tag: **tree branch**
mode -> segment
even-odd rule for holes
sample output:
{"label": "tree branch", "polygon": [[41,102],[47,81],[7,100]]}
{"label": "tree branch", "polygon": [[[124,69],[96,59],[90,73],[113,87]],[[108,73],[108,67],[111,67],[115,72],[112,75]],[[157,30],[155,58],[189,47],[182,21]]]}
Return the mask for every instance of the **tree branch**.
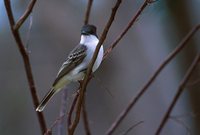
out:
{"label": "tree branch", "polygon": [[93,0],[88,0],[88,3],[86,12],[84,22],[85,25],[88,24],[91,11],[92,3],[93,5]]}
{"label": "tree branch", "polygon": [[139,121],[139,122],[133,125],[126,130],[122,135],[126,135],[132,130],[139,125],[145,122],[143,121]]}
{"label": "tree branch", "polygon": [[[83,106],[82,113],[84,126],[86,134],[86,135],[90,135],[92,133],[90,131],[88,119],[86,107],[85,98],[83,101],[82,108]],[[85,16],[84,25],[88,24],[90,16],[92,6],[93,2],[93,0],[88,0],[88,3]]]}
{"label": "tree branch", "polygon": [[197,66],[200,61],[200,54],[197,54],[197,55],[191,65],[187,71],[180,84],[178,88],[177,92],[174,97],[171,103],[164,116],[155,134],[155,135],[159,135],[164,127],[173,109],[176,104],[176,103],[181,95],[186,85],[186,84],[192,75],[195,70]]}
{"label": "tree branch", "polygon": [[128,105],[120,114],[118,117],[113,123],[106,133],[106,135],[112,135],[115,130],[126,116],[132,108],[142,96],[147,90],[149,87],[159,74],[170,61],[183,49],[194,34],[200,29],[200,25],[197,25],[197,26],[193,28],[179,44],[166,58],[158,67],[155,72],[150,78],[148,82],[140,89],[138,94],[134,97],[133,98]]}
{"label": "tree branch", "polygon": [[[28,54],[25,49],[19,33],[17,29],[16,31],[14,28],[15,22],[12,11],[11,7],[10,0],[4,0],[4,2],[10,25],[11,30],[17,45],[23,60],[24,65],[26,74],[28,81],[29,86],[31,94],[35,109],[39,103],[39,102],[35,86],[33,77],[32,72],[31,66]],[[36,112],[39,121],[42,134],[45,133],[46,129],[46,125],[44,117],[42,113]]]}
{"label": "tree branch", "polygon": [[84,98],[85,93],[87,85],[89,81],[90,73],[91,75],[92,68],[97,57],[99,51],[102,44],[106,38],[108,32],[112,23],[113,22],[117,11],[121,3],[121,0],[117,0],[116,4],[115,5],[113,9],[112,7],[112,12],[110,17],[105,27],[98,44],[95,51],[92,59],[87,70],[86,76],[84,78],[83,83],[80,90],[80,95],[78,101],[76,113],[75,119],[71,127],[70,128],[70,135],[72,135],[74,132],[79,122],[81,110],[82,105]]}
{"label": "tree branch", "polygon": [[63,116],[59,116],[51,125],[50,128],[48,128],[44,134],[45,135],[52,135],[52,130],[60,121],[61,119],[62,121],[65,115],[61,115]]}
{"label": "tree branch", "polygon": [[25,11],[23,15],[21,16],[17,22],[14,27],[15,30],[18,30],[28,17],[32,11],[35,4],[37,0],[31,0],[29,4],[28,5],[28,6]]}
{"label": "tree branch", "polygon": [[114,48],[124,36],[136,21],[141,14],[147,6],[148,4],[154,2],[151,0],[145,0],[141,7],[139,9],[136,13],[136,15],[134,15],[127,25],[121,33],[111,45],[105,52],[104,55],[104,61],[105,59],[111,52]]}

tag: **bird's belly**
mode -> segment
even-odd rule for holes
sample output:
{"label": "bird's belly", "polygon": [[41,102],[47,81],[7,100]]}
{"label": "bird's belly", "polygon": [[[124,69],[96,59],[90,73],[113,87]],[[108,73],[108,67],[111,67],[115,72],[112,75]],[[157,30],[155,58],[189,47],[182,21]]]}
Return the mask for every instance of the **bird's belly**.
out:
{"label": "bird's belly", "polygon": [[77,81],[85,79],[84,78],[85,73],[83,72],[77,72],[74,70],[70,72],[68,78],[72,81]]}
{"label": "bird's belly", "polygon": [[61,89],[68,84],[73,81],[74,82],[81,80],[85,79],[84,78],[85,73],[83,72],[81,72],[77,73],[76,70],[72,70],[69,74],[61,78],[58,83],[53,87],[56,89]]}

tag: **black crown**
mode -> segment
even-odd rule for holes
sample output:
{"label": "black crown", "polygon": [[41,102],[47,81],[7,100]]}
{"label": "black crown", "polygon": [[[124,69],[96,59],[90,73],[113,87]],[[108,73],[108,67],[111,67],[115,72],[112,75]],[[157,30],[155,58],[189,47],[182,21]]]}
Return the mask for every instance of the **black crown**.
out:
{"label": "black crown", "polygon": [[93,25],[84,25],[81,30],[81,34],[86,35],[96,35],[96,27]]}

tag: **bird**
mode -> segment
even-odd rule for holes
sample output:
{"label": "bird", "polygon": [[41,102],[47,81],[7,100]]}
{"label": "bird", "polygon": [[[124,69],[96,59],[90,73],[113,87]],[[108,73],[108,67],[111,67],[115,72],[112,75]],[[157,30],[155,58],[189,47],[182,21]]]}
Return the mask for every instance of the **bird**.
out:
{"label": "bird", "polygon": [[[91,61],[96,48],[99,41],[96,30],[96,26],[89,24],[85,25],[81,28],[81,37],[80,42],[69,54],[58,72],[55,80],[52,85],[51,89],[49,91],[44,97],[36,109],[36,111],[41,112],[42,112],[47,104],[54,95],[65,87],[72,82],[77,82],[83,80],[86,74],[87,68],[89,67],[90,61]],[[101,46],[94,64],[92,68],[92,73],[96,71],[99,67],[103,59],[104,52],[103,45],[101,45]]]}

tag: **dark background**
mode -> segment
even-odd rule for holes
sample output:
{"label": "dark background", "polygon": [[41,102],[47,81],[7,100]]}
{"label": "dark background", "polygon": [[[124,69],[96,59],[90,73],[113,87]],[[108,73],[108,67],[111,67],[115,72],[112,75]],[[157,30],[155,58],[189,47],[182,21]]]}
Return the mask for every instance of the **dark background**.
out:
{"label": "dark background", "polygon": [[[200,0],[157,0],[159,1],[147,7],[137,21],[107,59],[103,63],[97,72],[95,72],[95,77],[90,83],[87,90],[87,101],[86,101],[90,125],[92,133],[96,135],[101,135],[105,132],[122,110],[137,93],[140,88],[145,84],[158,66],[164,59],[178,44],[191,28],[197,25],[200,21]],[[65,59],[67,55],[80,40],[80,30],[83,24],[87,0],[55,0],[43,0],[37,2],[31,15],[19,31],[25,44],[28,40],[28,48],[30,52],[30,58],[35,82],[38,94],[41,99],[49,89],[62,63]],[[0,103],[0,135],[33,135],[40,134],[39,124],[34,109],[24,69],[23,62],[10,30],[8,20],[3,1],[0,1],[0,82],[1,86]],[[184,50],[166,67],[146,93],[131,111],[115,133],[115,135],[120,135],[131,126],[143,120],[143,123],[134,128],[129,134],[142,135],[153,135],[158,126],[163,115],[169,105],[186,70],[191,63],[194,56],[200,49],[199,31],[192,39]],[[170,117],[162,133],[164,135],[185,135],[189,132],[193,135],[200,135],[199,121],[200,101],[199,83],[187,88],[179,100]],[[107,48],[119,34],[139,8],[143,1],[141,0],[127,0],[122,3],[115,20],[104,43],[104,47]],[[94,2],[91,13],[90,23],[96,25],[98,29],[98,35],[101,34],[110,14],[115,1],[99,0],[94,0]],[[44,112],[48,127],[53,123],[59,114],[60,101],[62,91],[51,100]],[[18,19],[24,11],[29,1],[25,0],[16,1],[11,0],[15,19]],[[68,97],[69,105],[78,86],[77,84],[72,84],[65,89],[69,90]],[[76,133],[78,135],[83,135],[83,127],[81,122]],[[30,19],[32,17],[32,25],[31,30],[29,29]],[[199,78],[199,67],[195,74]],[[55,127],[53,133],[57,132]],[[30,33],[29,38],[26,36]]]}

